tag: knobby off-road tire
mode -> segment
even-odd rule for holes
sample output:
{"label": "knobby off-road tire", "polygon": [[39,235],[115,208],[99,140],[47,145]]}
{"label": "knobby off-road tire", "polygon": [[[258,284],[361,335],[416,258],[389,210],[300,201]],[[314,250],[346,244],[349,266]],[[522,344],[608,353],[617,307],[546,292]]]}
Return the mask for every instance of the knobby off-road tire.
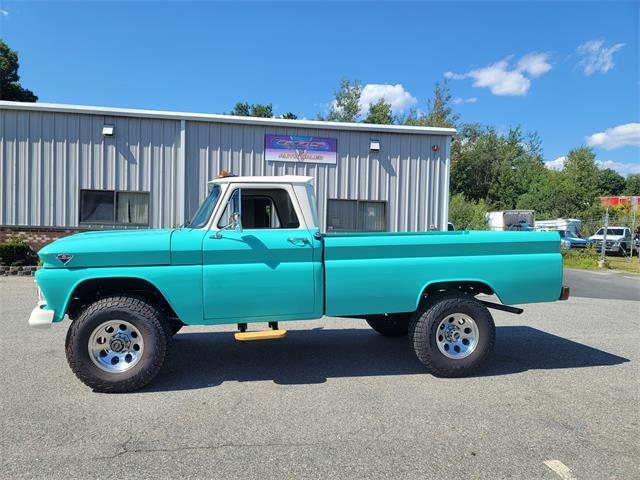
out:
{"label": "knobby off-road tire", "polygon": [[166,320],[160,310],[146,299],[133,296],[115,295],[101,298],[86,308],[71,325],[67,333],[66,344],[66,356],[71,369],[80,380],[95,391],[107,393],[118,393],[134,391],[146,385],[156,376],[163,364],[167,349]]}
{"label": "knobby off-road tire", "polygon": [[441,294],[427,300],[413,315],[409,329],[410,343],[418,358],[434,375],[444,377],[460,377],[469,375],[475,372],[489,355],[495,343],[495,325],[492,317],[487,308],[471,295],[457,294]]}
{"label": "knobby off-road tire", "polygon": [[407,335],[412,314],[410,313],[397,313],[399,314],[377,315],[369,316],[365,318],[366,321],[372,329],[384,336],[391,337],[399,337]]}

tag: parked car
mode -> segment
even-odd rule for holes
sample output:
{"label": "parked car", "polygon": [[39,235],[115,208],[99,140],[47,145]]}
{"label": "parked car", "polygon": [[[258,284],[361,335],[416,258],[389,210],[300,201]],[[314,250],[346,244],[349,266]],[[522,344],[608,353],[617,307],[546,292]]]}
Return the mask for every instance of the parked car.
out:
{"label": "parked car", "polygon": [[[622,254],[631,250],[632,239],[631,228],[627,227],[608,227],[606,231],[606,240],[605,251],[611,253]],[[597,249],[601,249],[604,238],[605,228],[602,227],[593,235],[589,238]]]}
{"label": "parked car", "polygon": [[[557,232],[534,232],[527,236],[519,232],[462,231],[346,233],[321,234],[311,177],[282,176],[278,177],[225,177],[210,182],[210,193],[191,220],[180,229],[85,232],[58,240],[38,252],[44,267],[36,273],[41,299],[28,321],[34,327],[47,327],[68,317],[71,321],[66,340],[66,354],[70,367],[82,382],[100,392],[124,392],[138,389],[151,381],[162,367],[170,339],[185,325],[238,324],[237,341],[283,338],[287,331],[278,327],[278,321],[316,319],[326,316],[363,318],[376,331],[385,336],[407,336],[418,359],[436,376],[455,377],[472,373],[489,355],[495,340],[495,326],[488,307],[519,314],[522,310],[509,305],[567,299],[570,290],[562,285],[563,272]],[[501,304],[475,298],[480,293],[496,295]],[[249,331],[248,324],[263,324],[268,330]]]}
{"label": "parked car", "polygon": [[586,248],[592,244],[592,241],[588,239],[583,239],[573,232],[566,230],[557,230],[560,236],[561,242],[561,248],[566,249]]}

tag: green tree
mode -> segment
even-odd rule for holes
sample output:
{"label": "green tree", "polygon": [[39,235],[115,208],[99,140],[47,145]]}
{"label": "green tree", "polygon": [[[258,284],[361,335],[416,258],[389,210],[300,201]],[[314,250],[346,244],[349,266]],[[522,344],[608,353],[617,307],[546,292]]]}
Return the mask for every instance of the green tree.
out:
{"label": "green tree", "polygon": [[411,109],[405,117],[398,122],[406,125],[439,127],[450,128],[455,128],[459,119],[459,115],[453,112],[451,105],[452,96],[450,93],[447,81],[446,80],[441,84],[437,81],[434,86],[433,97],[427,100],[428,114],[420,113],[416,109]]}
{"label": "green tree", "polygon": [[273,116],[272,104],[267,104],[263,105],[259,104],[254,104],[251,109],[250,116],[257,117],[268,118],[272,118]]}
{"label": "green tree", "polygon": [[360,99],[362,91],[362,85],[357,81],[352,82],[347,79],[343,79],[340,84],[338,91],[335,92],[335,97],[330,110],[326,117],[319,114],[317,119],[322,120],[340,122],[357,122],[360,116]]}
{"label": "green tree", "polygon": [[467,200],[463,194],[459,193],[451,196],[449,204],[449,221],[459,230],[487,230],[487,224],[486,217],[487,209],[486,203],[482,200],[475,202]]}
{"label": "green tree", "polygon": [[636,196],[640,195],[640,174],[631,174],[627,176],[625,189],[624,192],[625,195],[629,195]]}
{"label": "green tree", "polygon": [[281,118],[286,119],[290,119],[294,120],[298,118],[299,117],[295,114],[291,112],[287,112],[281,116]]}
{"label": "green tree", "polygon": [[272,104],[250,104],[246,102],[237,102],[232,111],[228,114],[238,116],[244,116],[255,117],[272,118],[273,116]]}
{"label": "green tree", "polygon": [[570,203],[565,187],[564,177],[562,172],[551,170],[546,170],[532,183],[528,191],[522,194],[518,199],[516,206],[519,209],[531,209],[536,211],[536,218],[540,220],[558,218],[566,216],[567,208]]}
{"label": "green tree", "polygon": [[450,181],[452,194],[463,193],[467,199],[474,201],[485,200],[489,197],[489,192],[498,174],[499,168],[499,155],[500,139],[495,129],[477,124],[463,124],[459,129],[451,148],[451,168]]}
{"label": "green tree", "polygon": [[19,82],[19,76],[18,72],[19,66],[18,56],[17,52],[11,50],[5,42],[0,39],[0,100],[16,101],[23,102],[35,102],[39,99],[33,92],[27,89],[23,88]]}
{"label": "green tree", "polygon": [[599,194],[604,196],[621,195],[625,189],[626,185],[625,178],[613,169],[607,168],[598,171],[598,186]]}
{"label": "green tree", "polygon": [[599,197],[598,193],[599,175],[598,169],[595,160],[595,155],[590,147],[580,147],[570,151],[564,164],[563,173],[565,183],[564,188],[567,194],[567,198],[569,202],[567,206],[567,215],[574,216],[592,216],[599,208]]}
{"label": "green tree", "polygon": [[383,98],[380,98],[377,102],[370,104],[367,117],[365,118],[364,123],[377,124],[384,124],[388,125],[392,124],[394,120],[392,112],[391,105],[385,102]]}
{"label": "green tree", "polygon": [[455,128],[456,124],[459,119],[459,115],[454,113],[450,105],[452,97],[446,80],[441,84],[437,81],[434,87],[433,98],[428,99],[427,103],[429,110],[425,120],[429,126]]}

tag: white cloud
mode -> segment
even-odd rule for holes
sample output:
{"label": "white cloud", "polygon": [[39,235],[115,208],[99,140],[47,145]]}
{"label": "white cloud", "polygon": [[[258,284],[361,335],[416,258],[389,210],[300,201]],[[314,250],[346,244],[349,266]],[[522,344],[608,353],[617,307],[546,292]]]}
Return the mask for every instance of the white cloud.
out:
{"label": "white cloud", "polygon": [[477,101],[477,97],[473,97],[465,98],[457,97],[453,99],[453,104],[457,105],[465,103],[476,103]]}
{"label": "white cloud", "polygon": [[544,162],[547,168],[553,170],[558,170],[558,171],[562,170],[567,157],[566,156],[562,156],[552,161],[546,161]]}
{"label": "white cloud", "polygon": [[640,123],[629,123],[607,129],[603,132],[599,132],[585,138],[588,146],[593,147],[600,147],[609,150],[627,146],[640,146]]}
{"label": "white cloud", "polygon": [[609,160],[607,161],[597,161],[598,167],[602,169],[607,168],[611,168],[619,173],[624,176],[631,174],[635,174],[640,173],[640,163],[633,163],[617,162]]}
{"label": "white cloud", "polygon": [[578,64],[582,68],[585,75],[588,76],[598,72],[605,73],[612,69],[615,65],[613,58],[613,54],[625,46],[625,43],[618,43],[609,48],[604,47],[605,39],[594,39],[586,42],[577,47],[577,53],[583,57]]}
{"label": "white cloud", "polygon": [[370,105],[377,102],[382,97],[386,103],[391,105],[392,112],[396,114],[403,111],[412,105],[417,104],[417,99],[413,96],[400,84],[393,85],[389,84],[366,84],[362,90],[360,100],[361,113],[364,115],[368,110]]}
{"label": "white cloud", "polygon": [[[635,163],[617,162],[608,160],[606,161],[595,161],[599,169],[611,168],[624,176],[631,174],[640,173],[640,163]],[[551,170],[561,171],[567,158],[566,156],[561,156],[554,160],[544,162],[546,167]]]}
{"label": "white cloud", "polygon": [[467,74],[460,74],[449,71],[448,71],[444,73],[444,77],[447,79],[460,80],[467,78]]}
{"label": "white cloud", "polygon": [[517,66],[518,71],[527,73],[533,77],[538,77],[546,73],[552,69],[552,65],[548,62],[550,55],[549,53],[537,53],[533,52],[525,55],[518,61]]}
{"label": "white cloud", "polygon": [[531,80],[525,74],[534,77],[538,77],[551,70],[552,66],[548,61],[551,54],[531,52],[520,58],[515,67],[510,65],[513,56],[507,57],[486,67],[471,70],[466,73],[445,72],[444,76],[448,79],[459,80],[467,78],[473,79],[473,87],[488,88],[494,95],[505,96],[523,96],[527,94],[531,85]]}
{"label": "white cloud", "polygon": [[5,17],[9,15],[9,12],[7,10],[1,9],[0,10],[0,16]]}

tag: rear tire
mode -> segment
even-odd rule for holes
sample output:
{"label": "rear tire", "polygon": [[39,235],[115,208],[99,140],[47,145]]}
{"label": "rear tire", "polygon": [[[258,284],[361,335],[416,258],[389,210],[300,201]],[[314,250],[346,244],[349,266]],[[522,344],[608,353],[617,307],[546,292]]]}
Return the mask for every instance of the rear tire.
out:
{"label": "rear tire", "polygon": [[489,355],[495,343],[495,325],[492,317],[487,308],[472,296],[456,293],[440,295],[428,301],[414,314],[409,329],[410,343],[419,360],[427,367],[432,374],[443,377],[461,377],[471,374],[479,368]]}
{"label": "rear tire", "polygon": [[156,376],[163,364],[166,355],[167,341],[165,328],[166,320],[160,310],[143,298],[130,296],[115,295],[102,298],[87,307],[71,325],[67,333],[66,346],[66,356],[71,369],[80,380],[96,392],[117,393],[134,391],[146,385]]}
{"label": "rear tire", "polygon": [[365,318],[370,327],[384,336],[391,337],[397,337],[406,336],[409,329],[409,325],[412,314],[410,313],[397,313],[399,314],[379,315],[369,316]]}

